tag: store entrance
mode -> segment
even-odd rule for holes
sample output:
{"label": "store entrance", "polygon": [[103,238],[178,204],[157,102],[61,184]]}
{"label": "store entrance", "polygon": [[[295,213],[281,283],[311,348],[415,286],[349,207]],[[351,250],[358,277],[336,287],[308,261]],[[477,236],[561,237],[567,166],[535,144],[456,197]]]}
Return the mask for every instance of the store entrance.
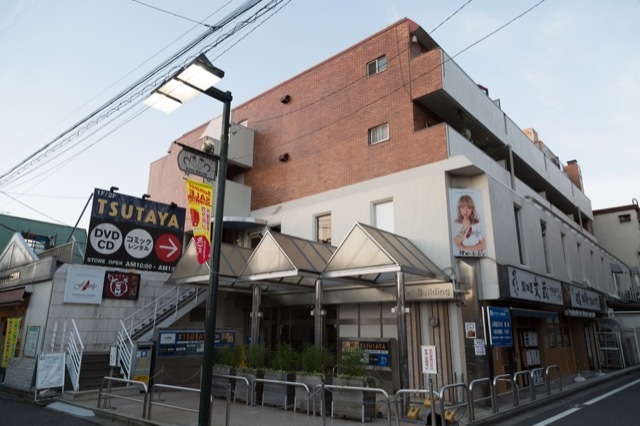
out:
{"label": "store entrance", "polygon": [[[263,343],[272,348],[281,343],[287,343],[292,345],[296,349],[301,351],[305,346],[313,345],[315,341],[314,317],[309,314],[314,307],[306,306],[279,306],[277,307],[262,308],[263,316],[261,320],[261,332]],[[326,314],[323,341],[324,345],[335,355],[335,350],[337,343],[337,334],[335,325],[337,316],[337,310],[335,306],[325,306]]]}

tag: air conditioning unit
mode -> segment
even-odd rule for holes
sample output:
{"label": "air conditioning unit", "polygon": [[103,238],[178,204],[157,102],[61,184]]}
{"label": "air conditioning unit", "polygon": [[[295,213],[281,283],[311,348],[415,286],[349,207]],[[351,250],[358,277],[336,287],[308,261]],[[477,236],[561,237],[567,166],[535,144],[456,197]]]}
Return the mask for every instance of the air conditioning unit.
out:
{"label": "air conditioning unit", "polygon": [[583,281],[583,285],[587,287],[591,287],[590,281],[588,279],[584,279]]}

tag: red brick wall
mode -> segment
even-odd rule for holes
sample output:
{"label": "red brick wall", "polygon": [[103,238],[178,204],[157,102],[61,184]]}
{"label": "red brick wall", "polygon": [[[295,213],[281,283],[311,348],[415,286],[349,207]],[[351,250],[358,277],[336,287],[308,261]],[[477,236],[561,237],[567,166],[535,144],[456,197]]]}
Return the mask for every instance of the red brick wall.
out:
{"label": "red brick wall", "polygon": [[[428,52],[412,61],[419,61],[423,69],[409,64],[410,45],[408,21],[402,21],[238,107],[234,112],[234,122],[247,121],[247,125],[255,131],[254,166],[245,176],[245,184],[252,187],[252,210],[334,189],[447,158],[444,124],[414,132],[412,92],[417,88],[425,94],[441,87],[440,71],[426,72],[438,66],[440,54],[438,50]],[[372,146],[368,146],[368,129],[389,122],[390,140]],[[384,55],[387,59],[387,70],[371,77],[366,76],[366,64]],[[280,162],[277,157],[286,153],[290,154],[287,162]],[[279,101],[285,95],[290,95],[290,101],[284,104]],[[413,79],[417,72],[419,80]]]}

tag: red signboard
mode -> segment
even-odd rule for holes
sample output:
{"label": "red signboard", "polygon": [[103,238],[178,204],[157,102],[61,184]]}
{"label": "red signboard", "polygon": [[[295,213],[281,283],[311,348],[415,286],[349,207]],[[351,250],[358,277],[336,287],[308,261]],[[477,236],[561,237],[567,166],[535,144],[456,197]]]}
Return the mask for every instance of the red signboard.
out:
{"label": "red signboard", "polygon": [[119,272],[115,271],[107,271],[105,275],[105,281],[103,289],[103,298],[133,300],[138,300],[140,281],[140,274]]}

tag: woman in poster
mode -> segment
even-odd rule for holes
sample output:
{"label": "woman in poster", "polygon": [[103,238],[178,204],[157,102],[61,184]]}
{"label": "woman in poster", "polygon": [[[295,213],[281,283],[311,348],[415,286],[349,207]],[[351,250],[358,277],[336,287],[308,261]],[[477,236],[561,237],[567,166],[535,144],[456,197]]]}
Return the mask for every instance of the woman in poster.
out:
{"label": "woman in poster", "polygon": [[465,194],[458,199],[457,206],[457,215],[453,225],[454,239],[454,243],[459,252],[458,256],[486,256],[486,244],[484,232],[480,219],[476,211],[475,203],[471,195]]}

